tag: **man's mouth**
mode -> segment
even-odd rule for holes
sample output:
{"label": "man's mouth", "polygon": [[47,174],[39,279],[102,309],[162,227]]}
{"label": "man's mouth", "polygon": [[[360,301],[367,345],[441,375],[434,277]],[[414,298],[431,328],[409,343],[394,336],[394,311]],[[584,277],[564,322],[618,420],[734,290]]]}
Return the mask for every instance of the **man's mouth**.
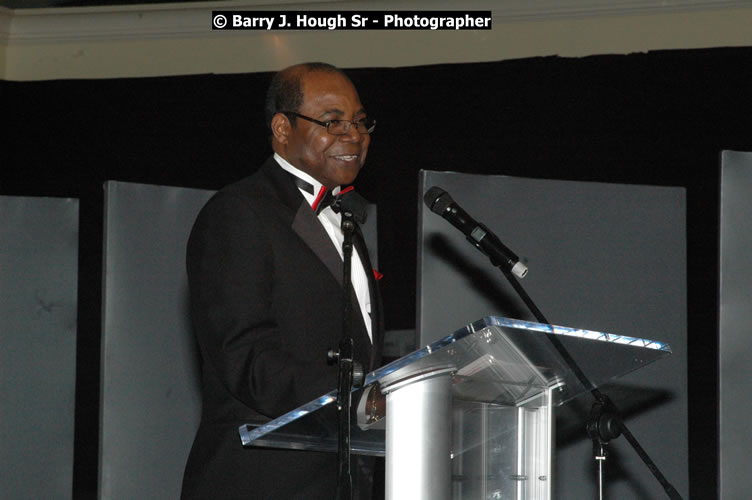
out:
{"label": "man's mouth", "polygon": [[348,162],[353,161],[359,158],[359,155],[355,154],[351,155],[334,155],[333,157],[338,160]]}

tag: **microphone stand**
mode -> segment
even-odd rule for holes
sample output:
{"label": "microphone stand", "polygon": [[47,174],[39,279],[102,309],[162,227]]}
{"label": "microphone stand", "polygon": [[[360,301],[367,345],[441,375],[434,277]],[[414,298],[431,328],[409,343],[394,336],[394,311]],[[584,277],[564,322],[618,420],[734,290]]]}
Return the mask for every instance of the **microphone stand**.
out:
{"label": "microphone stand", "polygon": [[329,350],[328,357],[331,362],[336,360],[338,364],[338,391],[337,400],[338,422],[338,476],[336,500],[351,500],[353,496],[353,491],[351,465],[351,415],[352,389],[354,385],[361,385],[363,381],[363,371],[354,360],[354,343],[350,333],[352,306],[350,295],[351,281],[351,265],[353,245],[353,234],[356,223],[351,210],[341,209],[342,219],[341,227],[344,235],[343,248],[343,313],[342,336],[337,351]]}
{"label": "microphone stand", "polygon": [[[593,443],[593,456],[598,466],[599,499],[603,500],[603,482],[604,476],[603,465],[607,457],[606,446],[609,442],[623,434],[632,447],[653,475],[662,486],[668,497],[673,500],[683,500],[678,492],[668,481],[626,426],[621,417],[618,410],[608,397],[600,392],[592,383],[556,336],[548,335],[547,337],[578,379],[595,399],[587,425],[587,432]],[[512,273],[503,266],[499,266],[502,272],[539,323],[550,324]],[[492,264],[497,265],[492,259]]]}

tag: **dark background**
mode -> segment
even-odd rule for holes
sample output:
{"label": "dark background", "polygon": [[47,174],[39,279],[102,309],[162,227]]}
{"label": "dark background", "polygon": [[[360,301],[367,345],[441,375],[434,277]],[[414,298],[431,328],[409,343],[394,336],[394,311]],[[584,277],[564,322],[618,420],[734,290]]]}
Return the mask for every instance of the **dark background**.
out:
{"label": "dark background", "polygon": [[[419,169],[587,181],[682,186],[687,190],[689,444],[690,497],[717,498],[717,420],[719,152],[724,149],[752,151],[752,48],[720,48],[578,58],[545,57],[510,61],[401,68],[369,68],[349,71],[368,110],[378,121],[366,165],[356,184],[361,193],[379,206],[379,260],[388,329],[414,328],[415,304],[418,179]],[[95,498],[97,475],[103,181],[112,180],[215,189],[252,173],[271,152],[263,116],[263,98],[271,73],[0,83],[4,121],[9,124],[0,173],[0,195],[76,197],[80,199],[80,257],[74,498]]]}

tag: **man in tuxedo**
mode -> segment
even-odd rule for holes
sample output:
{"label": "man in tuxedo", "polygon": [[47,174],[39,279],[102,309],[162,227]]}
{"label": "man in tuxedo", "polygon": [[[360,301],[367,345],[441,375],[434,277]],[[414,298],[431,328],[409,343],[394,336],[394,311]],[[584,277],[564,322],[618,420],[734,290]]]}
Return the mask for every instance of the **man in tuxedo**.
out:
{"label": "man in tuxedo", "polygon": [[[350,296],[354,358],[368,372],[380,364],[382,337],[380,299],[368,254],[356,230],[352,265],[352,287],[344,291],[341,219],[326,200],[354,181],[365,161],[374,123],[366,114],[353,83],[338,69],[322,63],[300,64],[281,71],[273,78],[267,95],[266,118],[271,130],[273,154],[256,173],[219,191],[203,208],[194,225],[188,244],[187,261],[193,324],[201,355],[203,404],[201,421],[185,470],[182,497],[186,499],[220,499],[335,498],[338,459],[334,453],[241,447],[238,426],[248,423],[265,423],[337,387],[337,365],[327,363],[327,350],[337,347],[342,335],[343,293]],[[362,464],[353,456],[356,498],[369,498],[370,482]]]}

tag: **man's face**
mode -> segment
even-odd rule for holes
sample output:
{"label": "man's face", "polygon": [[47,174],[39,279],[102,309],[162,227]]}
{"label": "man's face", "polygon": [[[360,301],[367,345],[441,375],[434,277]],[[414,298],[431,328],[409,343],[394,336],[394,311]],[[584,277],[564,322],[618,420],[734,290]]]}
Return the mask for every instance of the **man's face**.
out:
{"label": "man's face", "polygon": [[[337,136],[328,133],[326,127],[297,117],[296,124],[282,141],[282,150],[280,154],[293,165],[309,174],[330,189],[340,185],[349,184],[354,181],[360,169],[364,165],[370,140],[370,135],[359,133],[353,125],[345,135]],[[302,84],[304,99],[298,113],[323,122],[336,119],[357,120],[367,117],[356,90],[349,80],[337,73],[315,71],[304,74]]]}

